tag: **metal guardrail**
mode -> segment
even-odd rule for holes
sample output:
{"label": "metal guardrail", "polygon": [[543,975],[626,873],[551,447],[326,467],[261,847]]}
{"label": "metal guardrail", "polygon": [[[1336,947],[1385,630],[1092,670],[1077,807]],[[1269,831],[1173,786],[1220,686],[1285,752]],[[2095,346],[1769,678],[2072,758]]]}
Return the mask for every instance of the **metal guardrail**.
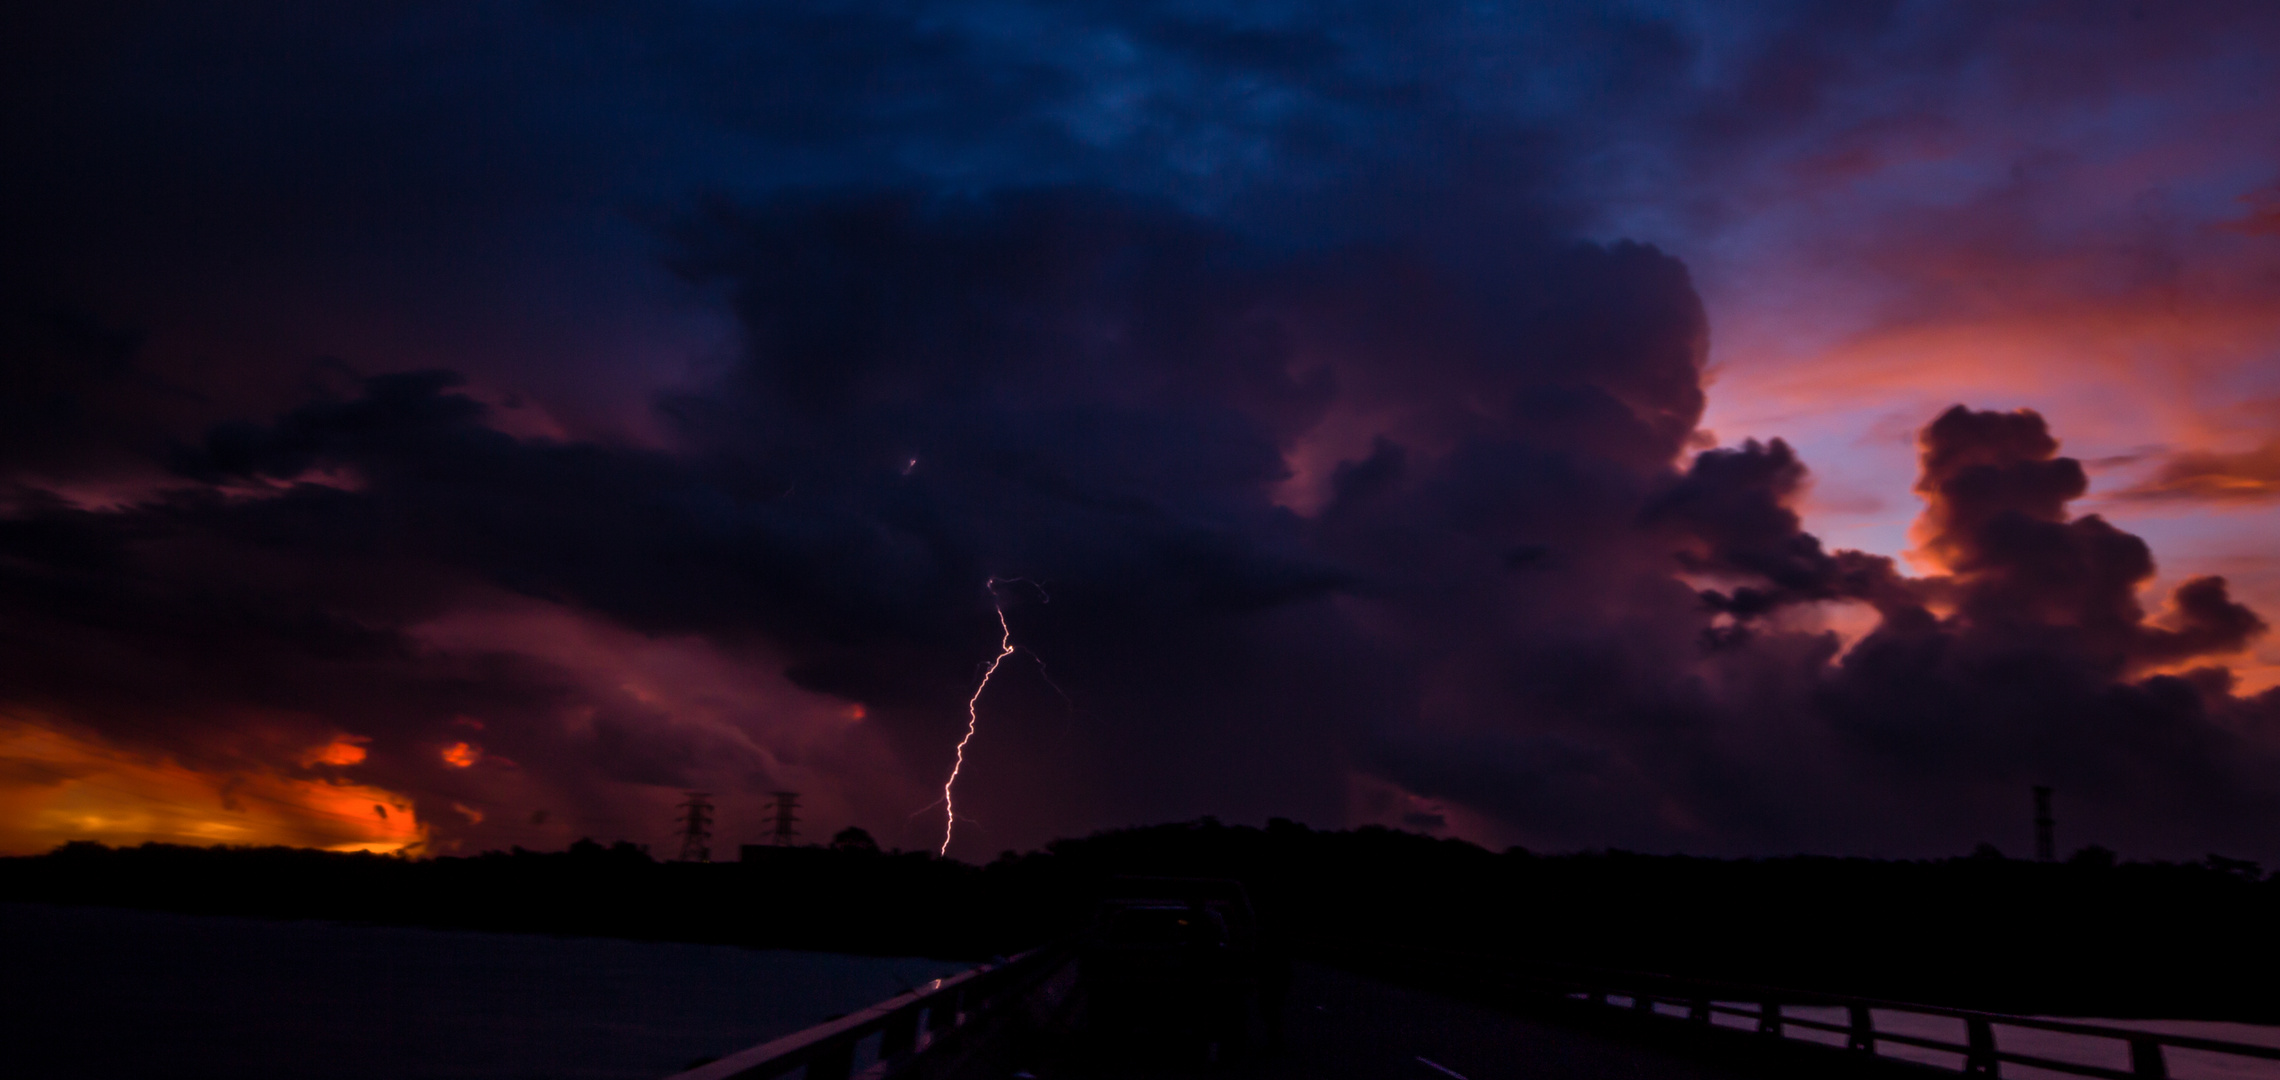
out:
{"label": "metal guardrail", "polygon": [[[1844,1051],[1876,1055],[1878,1043],[1900,1044],[1960,1055],[1963,1074],[2000,1077],[2002,1064],[2009,1063],[2106,1080],[2165,1080],[2169,1075],[2165,1049],[2184,1049],[2266,1060],[2280,1060],[2280,1048],[2086,1023],[1745,984],[1723,983],[1644,973],[1580,971],[1573,975],[1530,976],[1521,980],[1543,990],[1681,1023],[1712,1024],[1715,1016],[1726,1015],[1750,1020],[1758,1033],[1785,1039],[1790,1029],[1816,1030],[1845,1036]],[[1996,1026],[2047,1031],[2116,1040],[2128,1047],[2130,1069],[2122,1070],[2006,1050],[1997,1045]],[[1877,1010],[1960,1020],[1966,1025],[1962,1043],[1876,1028],[1873,1014]],[[1844,1007],[1848,1022],[1839,1024],[1782,1013],[1785,1007]],[[1687,1014],[1681,1018],[1656,1009],[1657,1005],[1683,1006]],[[1610,997],[1629,998],[1626,1006],[1613,1006]]]}
{"label": "metal guardrail", "polygon": [[877,1035],[876,1060],[863,1074],[873,1080],[904,1074],[914,1065],[970,1035],[979,1023],[995,1015],[1050,976],[1067,957],[1060,949],[1039,948],[920,985],[911,991],[862,1010],[744,1050],[676,1074],[666,1080],[766,1080],[804,1069],[805,1080],[850,1080],[861,1044]]}

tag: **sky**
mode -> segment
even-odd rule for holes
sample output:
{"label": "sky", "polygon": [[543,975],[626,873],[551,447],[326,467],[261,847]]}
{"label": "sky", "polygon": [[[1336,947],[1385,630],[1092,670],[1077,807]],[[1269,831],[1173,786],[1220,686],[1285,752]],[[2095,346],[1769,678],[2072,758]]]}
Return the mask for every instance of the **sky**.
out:
{"label": "sky", "polygon": [[2280,551],[2280,10],[2261,2],[1544,4],[459,2],[204,5],[152,0],[6,13],[0,45],[0,795],[0,851],[35,852],[69,840],[284,844],[431,855],[627,838],[671,855],[685,792],[711,793],[718,854],[765,837],[771,792],[798,791],[805,840],[855,825],[896,846],[977,860],[1102,828],[1197,818],[1405,828],[1502,847],[1915,857],[2030,848],[2031,786],[2055,788],[2061,849],[2099,843],[2130,857],[2280,857]]}

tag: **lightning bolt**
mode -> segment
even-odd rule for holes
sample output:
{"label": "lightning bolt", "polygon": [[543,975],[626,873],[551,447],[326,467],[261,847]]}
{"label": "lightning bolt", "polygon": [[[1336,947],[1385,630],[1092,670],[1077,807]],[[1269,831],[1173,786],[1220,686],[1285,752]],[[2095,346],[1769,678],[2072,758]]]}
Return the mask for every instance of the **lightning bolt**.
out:
{"label": "lightning bolt", "polygon": [[[985,580],[985,587],[992,597],[994,609],[1001,627],[1000,651],[989,661],[969,701],[969,723],[964,735],[957,745],[953,767],[944,785],[942,802],[946,816],[944,837],[938,853],[945,857],[952,838],[957,818],[954,805],[954,786],[963,766],[966,749],[978,730],[978,705],[991,680],[1005,661],[1021,648],[1013,643],[1009,623],[997,589],[1001,581],[993,577]],[[1069,697],[1045,675],[1048,684],[1067,701]],[[1046,603],[1051,599],[1040,584],[1028,582],[1038,589]],[[1038,658],[1040,674],[1044,675],[1043,660]],[[1028,581],[1016,577],[1006,582]]]}
{"label": "lightning bolt", "polygon": [[[1052,677],[1044,659],[1031,648],[1016,646],[1017,651],[1026,652],[1035,664],[1041,680],[1058,695],[1073,714],[1075,706],[1073,699]],[[1027,578],[993,579],[988,582],[994,601],[996,584],[1026,584],[1036,590],[1042,603],[1048,604],[1052,602],[1051,595],[1043,583]],[[1002,624],[1003,614],[1001,609],[1000,614]]]}

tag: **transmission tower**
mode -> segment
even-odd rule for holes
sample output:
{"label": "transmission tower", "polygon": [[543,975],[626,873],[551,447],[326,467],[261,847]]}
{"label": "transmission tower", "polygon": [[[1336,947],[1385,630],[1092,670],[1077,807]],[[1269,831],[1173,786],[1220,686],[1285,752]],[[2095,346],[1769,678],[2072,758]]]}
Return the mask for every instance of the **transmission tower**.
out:
{"label": "transmission tower", "polygon": [[684,861],[709,862],[709,853],[713,807],[709,800],[709,793],[687,792],[687,800],[678,806],[686,812],[680,820],[683,827],[680,859]]}
{"label": "transmission tower", "polygon": [[2047,786],[2033,786],[2035,810],[2034,824],[2035,828],[2035,853],[2038,861],[2050,862],[2055,860],[2054,817],[2052,811],[2052,789]]}
{"label": "transmission tower", "polygon": [[798,808],[798,794],[794,792],[773,792],[773,831],[771,842],[777,846],[790,846],[797,833],[793,826],[800,819],[795,815]]}

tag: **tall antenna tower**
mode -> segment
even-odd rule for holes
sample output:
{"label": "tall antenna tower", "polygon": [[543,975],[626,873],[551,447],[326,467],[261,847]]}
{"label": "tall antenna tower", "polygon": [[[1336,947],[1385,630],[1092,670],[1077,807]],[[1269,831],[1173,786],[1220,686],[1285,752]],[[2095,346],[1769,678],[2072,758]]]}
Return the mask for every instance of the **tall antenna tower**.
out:
{"label": "tall antenna tower", "polygon": [[709,862],[710,853],[708,844],[711,834],[713,806],[709,800],[709,793],[688,791],[686,801],[678,806],[686,812],[680,820],[683,827],[680,861]]}
{"label": "tall antenna tower", "polygon": [[2054,817],[2052,811],[2052,788],[2038,785],[2033,787],[2035,810],[2035,856],[2038,861],[2047,862],[2055,861]]}
{"label": "tall antenna tower", "polygon": [[798,807],[798,794],[794,792],[772,792],[774,816],[771,842],[777,846],[790,846],[797,834],[794,824],[800,820],[796,815]]}

